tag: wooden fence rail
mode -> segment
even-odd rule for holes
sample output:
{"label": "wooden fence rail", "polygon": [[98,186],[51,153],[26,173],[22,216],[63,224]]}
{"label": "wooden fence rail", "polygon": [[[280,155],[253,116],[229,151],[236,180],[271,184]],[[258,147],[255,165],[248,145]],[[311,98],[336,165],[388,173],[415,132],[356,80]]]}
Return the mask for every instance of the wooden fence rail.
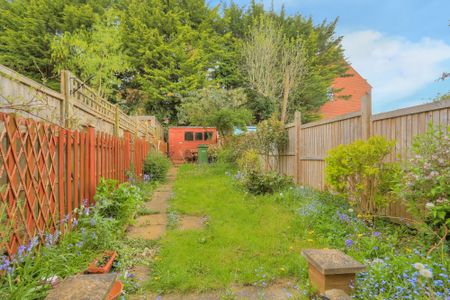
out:
{"label": "wooden fence rail", "polygon": [[136,176],[142,177],[144,159],[151,147],[149,141],[127,132],[121,137],[96,131],[92,126],[83,131],[70,130],[57,126],[27,118],[18,117],[13,114],[0,113],[0,188],[0,252],[12,255],[20,245],[24,245],[33,237],[38,236],[43,243],[45,232],[65,229],[62,220],[73,220],[72,211],[86,201],[92,203],[96,187],[101,177],[114,179],[124,183],[128,178],[126,173],[134,167]]}
{"label": "wooden fence rail", "polygon": [[[396,144],[393,151],[387,159],[390,161],[403,160],[408,158],[413,139],[417,135],[426,132],[429,124],[445,126],[450,126],[450,100],[431,103],[374,115],[371,112],[371,95],[366,95],[362,100],[362,106],[361,111],[340,116],[332,119],[328,119],[306,124],[301,124],[300,113],[296,113],[295,120],[292,124],[286,125],[289,141],[284,151],[278,155],[269,158],[272,162],[268,165],[275,165],[280,172],[293,177],[297,184],[308,186],[318,189],[325,189],[324,177],[325,159],[329,150],[341,144],[348,144],[358,140],[365,140],[371,136],[383,136],[390,140],[395,140]],[[394,202],[382,212],[394,217],[410,217],[402,203]]]}

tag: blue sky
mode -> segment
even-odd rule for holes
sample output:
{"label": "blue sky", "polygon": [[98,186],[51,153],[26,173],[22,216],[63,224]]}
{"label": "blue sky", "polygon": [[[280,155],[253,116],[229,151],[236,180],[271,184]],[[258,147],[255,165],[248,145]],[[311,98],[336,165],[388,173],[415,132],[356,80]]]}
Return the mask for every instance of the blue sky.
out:
{"label": "blue sky", "polygon": [[[450,72],[450,0],[283,0],[274,0],[274,6],[278,11],[283,3],[288,14],[300,13],[305,16],[312,16],[314,21],[318,23],[325,19],[332,20],[339,16],[337,34],[344,36],[345,55],[355,68],[373,87],[372,99],[374,112],[380,112],[427,102],[439,93],[444,93],[450,90],[450,80],[436,82],[437,78],[445,71]],[[234,0],[241,5],[247,5],[251,0]],[[271,0],[264,0],[266,7],[270,7]],[[212,5],[221,2],[220,0],[209,0]]]}

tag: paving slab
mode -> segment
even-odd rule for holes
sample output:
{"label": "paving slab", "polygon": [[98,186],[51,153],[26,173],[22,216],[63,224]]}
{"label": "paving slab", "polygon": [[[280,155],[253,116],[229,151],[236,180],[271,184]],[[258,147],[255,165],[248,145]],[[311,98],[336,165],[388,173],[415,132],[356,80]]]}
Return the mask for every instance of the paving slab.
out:
{"label": "paving slab", "polygon": [[208,219],[206,217],[202,217],[192,216],[182,215],[184,216],[181,216],[178,229],[183,230],[198,230],[204,228],[206,220]]}
{"label": "paving slab", "polygon": [[49,300],[103,300],[108,294],[117,278],[117,274],[113,273],[106,274],[100,274],[78,275],[70,277],[66,279],[49,292],[48,296],[44,299]]}
{"label": "paving slab", "polygon": [[128,230],[127,235],[129,238],[136,239],[140,238],[146,240],[156,240],[160,238],[164,234],[166,227],[166,225],[147,225],[145,226],[131,226]]}
{"label": "paving slab", "polygon": [[165,214],[150,214],[152,215],[147,215],[138,217],[134,226],[138,227],[142,226],[151,225],[167,225],[167,215]]}

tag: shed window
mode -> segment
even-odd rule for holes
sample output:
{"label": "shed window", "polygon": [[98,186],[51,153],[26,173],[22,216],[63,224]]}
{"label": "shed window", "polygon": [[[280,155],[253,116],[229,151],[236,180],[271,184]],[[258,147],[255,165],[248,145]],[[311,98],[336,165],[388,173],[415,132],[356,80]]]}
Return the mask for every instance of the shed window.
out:
{"label": "shed window", "polygon": [[193,132],[185,132],[184,137],[185,141],[193,141],[194,139],[194,137]]}
{"label": "shed window", "polygon": [[198,140],[203,140],[203,133],[201,132],[196,132],[195,134],[195,138],[196,142]]}
{"label": "shed window", "polygon": [[212,140],[213,134],[213,132],[205,132],[204,135],[204,140]]}

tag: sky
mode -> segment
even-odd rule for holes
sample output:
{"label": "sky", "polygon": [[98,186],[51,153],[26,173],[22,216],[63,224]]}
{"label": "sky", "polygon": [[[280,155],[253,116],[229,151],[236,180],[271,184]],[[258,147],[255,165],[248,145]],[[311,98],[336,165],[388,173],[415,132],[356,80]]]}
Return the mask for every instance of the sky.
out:
{"label": "sky", "polygon": [[[450,79],[443,81],[436,81],[444,72],[450,72],[450,0],[283,0],[273,0],[275,9],[279,10],[283,3],[287,13],[292,15],[299,13],[304,16],[311,16],[316,24],[326,19],[333,20],[338,16],[337,35],[343,36],[343,44],[346,58],[352,65],[373,87],[372,98],[374,112],[382,112],[429,102],[438,95],[450,91]],[[251,0],[234,0],[241,5],[247,5]],[[262,0],[266,7],[270,8],[271,0]],[[221,0],[210,0],[212,6]]]}

